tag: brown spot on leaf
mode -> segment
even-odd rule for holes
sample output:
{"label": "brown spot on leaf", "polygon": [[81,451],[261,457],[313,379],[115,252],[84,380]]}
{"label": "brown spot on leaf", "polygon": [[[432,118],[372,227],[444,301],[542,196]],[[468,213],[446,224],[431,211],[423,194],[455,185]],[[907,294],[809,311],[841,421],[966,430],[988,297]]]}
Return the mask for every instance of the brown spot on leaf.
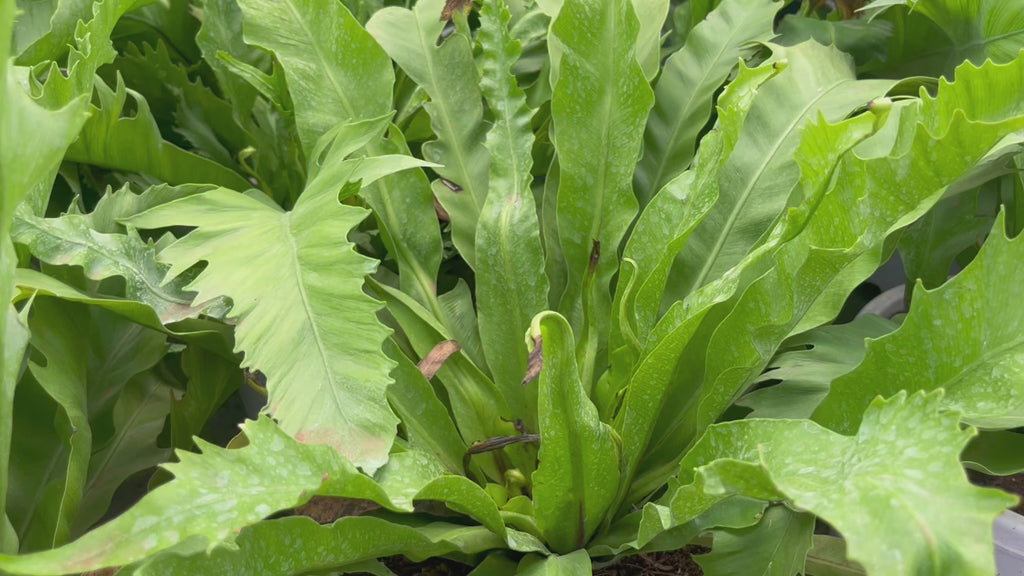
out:
{"label": "brown spot on leaf", "polygon": [[472,8],[473,5],[472,0],[446,0],[445,5],[442,10],[440,21],[449,21],[456,11],[469,12]]}
{"label": "brown spot on leaf", "polygon": [[427,380],[431,380],[443,366],[446,360],[452,355],[461,350],[460,344],[453,340],[449,340],[438,343],[416,366]]}
{"label": "brown spot on leaf", "polygon": [[440,181],[443,185],[454,193],[458,194],[463,192],[465,190],[460,186],[444,178],[440,178]]}
{"label": "brown spot on leaf", "polygon": [[526,386],[537,378],[542,370],[543,364],[542,338],[539,336],[534,339],[534,347],[528,357],[527,370],[522,381],[522,385]]}
{"label": "brown spot on leaf", "polygon": [[592,250],[590,256],[588,270],[588,275],[593,276],[596,271],[600,259],[601,247],[601,242],[596,239],[592,241]]}
{"label": "brown spot on leaf", "polygon": [[432,197],[435,212],[439,220],[445,222],[450,222],[451,220],[450,215],[437,199],[436,197]]}

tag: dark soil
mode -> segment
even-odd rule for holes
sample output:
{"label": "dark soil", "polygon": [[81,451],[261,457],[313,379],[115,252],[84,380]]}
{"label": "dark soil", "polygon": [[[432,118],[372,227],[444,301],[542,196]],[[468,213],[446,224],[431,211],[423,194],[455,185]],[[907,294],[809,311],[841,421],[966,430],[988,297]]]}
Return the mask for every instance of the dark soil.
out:
{"label": "dark soil", "polygon": [[978,485],[998,488],[1004,491],[1018,496],[1021,500],[1018,505],[1010,509],[1019,514],[1024,514],[1024,474],[1019,474],[1001,477],[995,476],[990,476],[973,472],[969,472],[969,477],[974,484]]}
{"label": "dark soil", "polygon": [[[691,559],[691,553],[703,553],[707,550],[695,546],[679,551],[637,555],[624,558],[620,563],[595,571],[593,576],[702,576],[703,573],[698,565]],[[382,559],[385,565],[399,576],[465,576],[471,572],[471,567],[449,560],[435,558],[421,563],[413,563],[401,556]]]}

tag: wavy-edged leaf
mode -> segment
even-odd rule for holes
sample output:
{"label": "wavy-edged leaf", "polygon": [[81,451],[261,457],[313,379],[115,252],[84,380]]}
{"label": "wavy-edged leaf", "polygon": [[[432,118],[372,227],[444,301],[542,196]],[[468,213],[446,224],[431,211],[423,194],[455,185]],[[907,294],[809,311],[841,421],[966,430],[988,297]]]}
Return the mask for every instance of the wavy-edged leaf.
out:
{"label": "wavy-edged leaf", "polygon": [[538,383],[539,432],[541,436],[540,463],[533,475],[533,497],[536,508],[537,523],[546,540],[554,551],[564,553],[581,548],[601,525],[618,489],[619,446],[614,439],[611,427],[599,420],[597,410],[588,397],[580,381],[572,331],[567,321],[555,312],[545,312],[535,317],[530,330],[535,352],[542,354],[543,364]]}
{"label": "wavy-edged leaf", "polygon": [[52,550],[18,557],[0,556],[0,569],[16,574],[61,574],[128,564],[192,538],[210,545],[233,537],[241,528],[259,521],[274,512],[300,505],[315,495],[368,499],[397,510],[385,491],[372,480],[361,474],[337,451],[327,446],[311,446],[296,442],[267,417],[248,422],[242,427],[250,445],[236,450],[223,449],[199,440],[202,454],[177,451],[180,462],[167,464],[165,468],[175,476],[174,480],[152,491],[126,513],[90,532],[71,544]]}
{"label": "wavy-edged leaf", "polygon": [[203,308],[191,306],[194,294],[184,291],[185,281],[180,279],[162,285],[169,266],[157,262],[157,247],[141,239],[134,230],[123,234],[106,234],[91,230],[88,216],[70,214],[56,218],[45,219],[27,215],[16,218],[12,237],[17,243],[25,245],[34,256],[49,264],[81,266],[86,276],[97,281],[119,275],[125,280],[125,298],[144,303],[156,312],[161,322],[168,323],[200,315]]}
{"label": "wavy-edged leaf", "polygon": [[511,71],[521,52],[519,42],[511,39],[507,28],[511,15],[501,1],[489,0],[481,9],[481,27],[478,39],[484,51],[481,88],[495,117],[495,123],[488,132],[486,145],[491,152],[490,173],[490,191],[484,203],[476,229],[476,298],[481,339],[489,368],[510,410],[508,417],[522,420],[530,430],[536,429],[536,388],[523,388],[521,381],[527,369],[527,354],[522,339],[534,315],[546,308],[548,285],[544,269],[544,256],[536,207],[530,186],[534,136],[531,127],[532,112]]}
{"label": "wavy-edged leaf", "polygon": [[341,2],[330,0],[243,0],[239,2],[244,19],[244,35],[246,42],[273,51],[285,70],[289,92],[295,104],[296,121],[301,141],[308,159],[312,159],[312,151],[319,138],[340,123],[371,119],[389,113],[394,75],[385,55]]}
{"label": "wavy-edged leaf", "polygon": [[[89,21],[89,17],[93,15],[95,2],[91,0],[61,0],[58,2],[41,4],[43,10],[53,7],[53,11],[48,15],[38,13],[40,6],[32,5],[33,16],[44,21],[48,21],[49,27],[42,30],[42,34],[32,37],[31,41],[25,37],[23,30],[19,30],[17,62],[22,65],[34,65],[50,60],[57,60],[76,39],[76,28],[79,21]],[[123,13],[153,2],[155,0],[128,0],[121,3]]]}
{"label": "wavy-edged leaf", "polygon": [[559,238],[568,278],[558,307],[579,331],[582,354],[583,384],[589,391],[593,386],[592,367],[607,346],[608,321],[611,307],[610,282],[618,267],[620,244],[639,207],[632,190],[633,171],[640,153],[644,121],[653,103],[653,94],[636,59],[636,44],[639,25],[629,0],[602,1],[580,0],[566,3],[552,25],[551,34],[561,43],[563,53],[551,105],[553,136],[560,168],[556,213]]}
{"label": "wavy-edged leaf", "polygon": [[736,78],[723,91],[718,103],[718,121],[715,128],[704,137],[693,166],[675,178],[658,192],[639,217],[623,252],[623,257],[635,267],[635,272],[628,283],[621,271],[615,303],[616,310],[622,319],[612,324],[610,343],[612,353],[610,370],[600,390],[606,396],[621,389],[636,363],[660,312],[662,298],[673,262],[692,232],[718,199],[718,172],[735,145],[759,86],[777,73],[770,67],[747,68],[741,67]]}
{"label": "wavy-edged leaf", "polygon": [[792,510],[782,505],[768,507],[758,524],[752,527],[733,530],[721,529],[715,531],[711,554],[694,557],[706,576],[727,576],[741,573],[753,576],[791,576],[804,573],[807,554],[812,546],[815,519],[813,515]]}
{"label": "wavy-edged leaf", "polygon": [[879,338],[897,328],[898,324],[887,319],[872,315],[864,315],[847,324],[823,326],[787,340],[784,345],[787,350],[775,356],[764,373],[753,382],[762,383],[776,380],[780,382],[745,395],[735,404],[753,409],[747,418],[809,418],[828,393],[831,382],[857,367],[864,358],[866,338]]}
{"label": "wavy-edged leaf", "polygon": [[[173,185],[194,182],[218,185],[241,191],[252,187],[247,180],[232,170],[211,160],[186,151],[164,140],[146,101],[141,95],[125,87],[119,76],[114,91],[101,81],[96,81],[95,86],[99,107],[90,106],[91,115],[84,125],[78,139],[68,148],[66,159],[110,169],[147,174]],[[121,117],[130,92],[135,103],[135,114],[130,117]]]}
{"label": "wavy-edged leaf", "polygon": [[[248,0],[241,3],[245,20],[246,40],[274,51],[285,70],[304,147],[309,154],[318,138],[339,124],[381,117],[392,111],[392,93],[395,77],[388,55],[340,2],[328,0],[290,0],[286,1]],[[436,278],[442,252],[442,242],[433,209],[433,197],[423,171],[414,170],[388,176],[361,190],[360,194],[371,208],[381,227],[381,239],[398,265],[402,288],[436,313]],[[410,154],[404,138],[398,127],[391,127],[388,139],[367,141],[367,153],[372,154]]]}
{"label": "wavy-edged leaf", "polygon": [[[808,216],[806,207],[789,212],[801,232],[774,251],[766,248],[746,269],[759,276],[714,324],[714,334],[693,342],[692,357],[677,369],[683,374],[703,375],[695,430],[684,432],[695,420],[677,412],[679,406],[692,406],[693,399],[673,398],[673,414],[665,414],[665,422],[682,433],[655,434],[666,439],[653,461],[670,463],[704,426],[716,421],[758,375],[787,336],[835,318],[848,294],[881,264],[887,237],[922,215],[963,177],[979,178],[974,168],[1000,156],[1007,158],[1018,150],[1003,143],[1024,125],[1024,103],[1012,96],[1024,79],[1020,71],[1024,65],[1023,57],[1009,66],[988,64],[980,69],[965,64],[958,72],[962,82],[988,82],[992,90],[989,100],[974,100],[974,114],[987,120],[976,122],[947,109],[962,106],[955,91],[941,85],[937,97],[925,95],[898,117],[898,133],[893,141],[882,131],[883,145],[866,148],[872,153],[842,152],[873,131],[871,115],[857,117],[836,125],[814,124],[804,130],[798,157],[806,206],[817,206]],[[950,118],[943,130],[925,129],[936,118]],[[655,476],[665,473],[660,464],[649,469]],[[666,330],[676,325],[674,319],[662,320]],[[737,268],[725,277],[746,273]],[[914,173],[918,176],[910,180],[901,175]],[[686,315],[686,306],[680,306],[677,313]],[[888,192],[900,188],[899,196]]]}
{"label": "wavy-edged leaf", "polygon": [[678,257],[669,298],[678,300],[734,267],[766,233],[771,223],[779,217],[800,177],[799,169],[793,155],[799,145],[802,128],[820,115],[834,123],[876,97],[882,96],[894,82],[881,80],[856,80],[850,57],[833,48],[810,41],[790,48],[774,47],[775,64],[783,70],[761,86],[733,151],[719,173],[719,200],[693,233]]}
{"label": "wavy-edged leaf", "polygon": [[144,563],[128,573],[135,576],[175,576],[181,574],[200,576],[216,576],[226,574],[241,576],[260,576],[268,574],[290,574],[306,572],[362,573],[366,561],[389,556],[404,555],[414,561],[455,553],[474,554],[505,546],[501,539],[483,527],[436,522],[423,525],[404,525],[373,517],[345,517],[328,526],[321,526],[309,518],[291,517],[259,523],[242,531],[235,541],[237,549],[218,547],[209,554],[197,549],[189,555],[182,555],[172,550]]}
{"label": "wavy-edged leaf", "polygon": [[646,205],[661,188],[688,167],[693,156],[699,134],[711,117],[714,94],[736,66],[738,61],[755,52],[754,42],[768,40],[773,36],[772,23],[781,3],[758,0],[725,0],[690,32],[682,48],[667,59],[655,89],[655,103],[647,122],[644,138],[644,152],[634,175],[635,192],[642,205]]}
{"label": "wavy-edged leaf", "polygon": [[435,171],[449,184],[435,181],[432,187],[435,196],[451,218],[453,243],[470,266],[476,266],[474,231],[488,192],[489,153],[484,144],[487,127],[483,118],[483,107],[478,77],[468,30],[463,24],[438,44],[445,22],[438,20],[445,0],[426,0],[416,3],[413,9],[389,7],[376,12],[365,27],[394,60],[431,98],[423,106],[429,115],[436,139],[423,144],[424,159],[443,165]]}
{"label": "wavy-edged leaf", "polygon": [[116,190],[108,188],[98,201],[92,211],[82,216],[91,230],[104,234],[125,233],[126,227],[117,220],[133,216],[150,208],[182,198],[215,189],[216,185],[204,184],[189,184],[178,186],[171,186],[164,184],[149,187],[138,194],[134,193],[129,185],[125,185]]}
{"label": "wavy-edged leaf", "polygon": [[[994,571],[991,523],[1014,499],[999,491],[971,486],[959,462],[959,453],[975,431],[960,429],[958,413],[939,413],[942,392],[927,395],[919,393],[908,398],[903,393],[889,400],[876,399],[866,412],[856,437],[842,436],[810,422],[789,420],[742,420],[711,426],[681,463],[680,481],[691,481],[673,496],[671,505],[674,522],[683,522],[699,510],[702,497],[714,501],[728,494],[742,493],[765,499],[783,499],[829,522],[847,539],[849,556],[862,564],[871,575],[938,574],[991,575]],[[936,497],[942,498],[943,506],[934,506]]]}
{"label": "wavy-edged leaf", "polygon": [[[229,316],[240,320],[236,330],[236,348],[246,354],[243,366],[260,370],[268,377],[268,412],[278,418],[285,430],[305,442],[330,444],[369,472],[385,462],[398,424],[384,397],[392,365],[380,348],[389,331],[375,319],[379,304],[362,291],[362,278],[374,271],[376,262],[356,253],[346,234],[369,214],[367,210],[338,203],[338,189],[325,184],[318,194],[308,189],[289,213],[250,197],[220,189],[159,206],[127,221],[139,227],[194,226],[198,228],[163,251],[160,258],[172,263],[171,278],[200,261],[208,261],[206,269],[188,286],[198,292],[197,302],[227,295],[234,302]],[[336,170],[325,168],[319,175],[332,171],[335,186],[367,176],[361,160],[352,160]],[[399,170],[404,164],[394,159],[381,168]],[[370,130],[379,122],[359,129]]]}
{"label": "wavy-edged leaf", "polygon": [[[696,194],[688,204],[672,203],[671,196],[679,191],[675,185],[666,187],[648,207],[634,231],[637,240],[627,245],[628,254],[643,271],[638,276],[647,276],[646,289],[636,296],[635,311],[642,352],[628,378],[630,383],[614,423],[623,440],[625,457],[623,473],[627,478],[634,474],[645,444],[665,441],[664,426],[691,425],[694,421],[684,415],[687,410],[694,410],[692,395],[699,384],[698,375],[690,371],[678,380],[674,380],[674,368],[682,362],[681,355],[691,340],[706,342],[715,323],[714,316],[705,321],[711,311],[729,300],[742,286],[763,273],[763,265],[754,265],[781,241],[780,233],[751,254],[745,263],[753,271],[730,273],[690,296],[686,302],[673,305],[657,324],[653,324],[677,249],[708,210],[708,204],[717,200],[717,180],[721,167],[739,139],[747,115],[756,99],[758,88],[778,73],[771,65],[751,69],[741,66],[737,79],[729,85],[719,101],[719,121],[715,132],[706,137],[708,146],[698,153],[698,162],[691,171],[680,176],[676,181],[679,185],[699,184]],[[828,154],[833,160],[862,136],[851,129],[852,134],[834,134]],[[674,236],[663,248],[656,240],[659,229],[675,224],[671,217],[676,215],[680,218]],[[669,477],[663,474],[659,479],[641,483],[641,490],[655,490]],[[662,417],[650,409],[651,405],[675,407]],[[669,221],[658,227],[662,218],[659,209],[668,209]],[[690,360],[701,361],[699,349]],[[703,332],[698,332],[703,322],[706,326]],[[693,215],[685,214],[692,208]]]}
{"label": "wavy-edged leaf", "polygon": [[[410,295],[454,329],[453,320],[443,309],[443,302],[438,302],[436,281],[443,254],[442,239],[434,208],[434,199],[428,179],[422,170],[409,170],[386,177],[362,189],[359,194],[373,211],[375,217],[380,226],[380,236],[389,254],[397,263],[401,289]],[[388,138],[368,144],[368,150],[374,153],[411,155],[402,133],[396,126],[390,126]]]}
{"label": "wavy-edged leaf", "polygon": [[830,393],[814,415],[815,420],[839,432],[848,432],[858,426],[859,420],[857,413],[877,395],[888,396],[901,389],[911,391],[945,389],[944,406],[962,413],[965,422],[989,429],[1007,429],[1024,425],[1024,313],[1019,306],[1007,305],[1019,294],[1020,282],[1017,265],[1024,256],[1024,239],[1007,240],[1003,232],[1003,217],[1000,217],[978,256],[963,272],[933,291],[917,290],[911,309],[900,328],[888,335],[868,342],[865,360],[856,369],[834,382]]}
{"label": "wavy-edged leaf", "polygon": [[169,327],[164,325],[151,307],[143,303],[119,298],[96,296],[84,293],[52,277],[32,269],[18,268],[15,275],[15,284],[19,290],[15,298],[16,302],[38,295],[54,296],[63,300],[91,305],[114,313],[142,326],[167,334],[187,343],[196,345],[216,353],[226,359],[234,359],[235,356],[231,349],[231,328],[216,320],[200,319],[191,319],[176,323]]}
{"label": "wavy-edged leaf", "polygon": [[4,2],[0,8],[0,167],[0,243],[0,303],[5,317],[0,320],[0,353],[4,354],[0,367],[0,551],[11,551],[18,548],[6,514],[13,414],[13,402],[26,336],[17,323],[16,315],[9,303],[14,293],[14,275],[18,260],[10,238],[16,207],[28,196],[33,212],[42,213],[63,155],[88,117],[88,101],[84,91],[70,94],[60,102],[40,102],[33,99],[21,84],[28,71],[10,68],[10,54],[16,9],[15,2]]}

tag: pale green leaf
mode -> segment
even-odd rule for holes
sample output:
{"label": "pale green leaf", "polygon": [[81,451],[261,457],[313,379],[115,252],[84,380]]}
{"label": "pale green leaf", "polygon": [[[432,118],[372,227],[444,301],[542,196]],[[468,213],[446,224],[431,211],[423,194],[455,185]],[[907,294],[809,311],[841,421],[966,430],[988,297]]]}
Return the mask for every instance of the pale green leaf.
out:
{"label": "pale green leaf", "polygon": [[[888,401],[875,400],[865,414],[856,437],[843,436],[806,421],[782,420],[744,420],[711,426],[682,462],[680,479],[695,479],[673,496],[672,506],[675,522],[684,522],[694,510],[694,497],[705,493],[714,499],[732,493],[759,493],[762,499],[776,489],[789,503],[829,521],[847,540],[850,557],[862,563],[871,575],[939,574],[990,575],[995,572],[992,549],[991,523],[1013,499],[999,491],[971,486],[959,462],[959,453],[975,431],[960,429],[958,413],[940,414],[941,393],[926,395],[919,393],[908,398],[904,393]],[[937,497],[944,504],[935,506]]]}
{"label": "pale green leaf", "polygon": [[259,523],[242,531],[235,541],[237,549],[218,547],[208,555],[199,549],[186,557],[170,551],[144,563],[129,574],[136,576],[176,576],[182,574],[198,576],[261,576],[269,574],[328,573],[349,573],[348,567],[381,557],[404,555],[415,561],[453,553],[472,554],[503,547],[502,539],[482,527],[435,522],[431,524],[407,526],[372,517],[345,517],[328,526],[320,526],[307,517],[291,517]]}
{"label": "pale green leaf", "polygon": [[488,169],[490,155],[484,145],[486,129],[479,81],[467,27],[461,26],[439,43],[445,23],[438,18],[445,0],[423,0],[410,9],[391,7],[376,12],[365,27],[394,60],[431,98],[423,106],[429,115],[436,139],[423,144],[422,151],[425,159],[444,166],[435,171],[456,189],[437,181],[433,183],[433,194],[451,217],[453,243],[470,266],[475,266],[475,233],[478,219],[488,192]]}
{"label": "pale green leaf", "polygon": [[813,515],[792,510],[782,505],[768,507],[758,524],[752,527],[734,530],[723,529],[714,531],[714,539],[711,553],[694,557],[706,576],[727,576],[741,573],[753,576],[791,576],[804,573],[806,557],[811,546],[815,520]]}
{"label": "pale green leaf", "polygon": [[512,40],[508,32],[509,10],[496,0],[488,0],[481,9],[481,27],[478,39],[484,51],[481,88],[496,121],[488,132],[486,144],[491,153],[489,180],[491,188],[481,212],[476,232],[476,297],[481,340],[489,369],[510,410],[506,417],[522,420],[530,430],[536,430],[536,388],[522,386],[522,379],[527,370],[527,354],[522,339],[534,315],[546,308],[548,285],[544,270],[544,257],[536,208],[531,188],[532,149],[534,138],[530,123],[532,114],[511,70],[521,51],[518,41]]}
{"label": "pale green leaf", "polygon": [[[343,452],[355,463],[370,472],[386,461],[398,421],[387,406],[385,395],[391,363],[380,349],[388,330],[376,321],[377,302],[362,292],[362,278],[375,269],[375,262],[354,252],[346,234],[368,214],[364,209],[337,203],[337,193],[303,194],[291,212],[285,212],[248,197],[225,190],[216,190],[156,207],[129,220],[130,224],[150,228],[185,224],[199,228],[160,253],[170,263],[172,278],[199,261],[208,261],[206,269],[189,285],[201,303],[225,295],[233,300],[230,316],[240,320],[236,330],[236,348],[247,353],[242,366],[260,370],[268,377],[268,413],[278,418],[285,430],[305,442],[328,444]],[[361,176],[358,159],[348,163],[348,173],[337,179],[337,186]]]}
{"label": "pale green leaf", "polygon": [[962,413],[965,422],[989,429],[1008,429],[1024,425],[1024,309],[1010,304],[1019,293],[1020,283],[1017,266],[1024,256],[1024,239],[1007,240],[1003,232],[1003,220],[1001,216],[978,256],[963,272],[933,291],[918,289],[909,313],[900,328],[888,335],[868,342],[865,360],[856,369],[834,382],[830,393],[814,415],[815,420],[830,428],[846,433],[856,428],[859,422],[858,412],[877,395],[889,396],[899,390],[911,391],[945,389],[944,406]]}
{"label": "pale green leaf", "polygon": [[[962,90],[942,84],[936,97],[925,94],[899,117],[899,132],[889,150],[864,157],[857,153],[841,153],[869,133],[872,113],[833,126],[821,122],[805,128],[796,158],[800,166],[805,207],[790,212],[789,226],[803,221],[800,232],[773,252],[770,240],[760,256],[752,255],[749,264],[725,276],[758,274],[724,318],[714,323],[714,335],[694,341],[693,356],[679,368],[685,374],[703,373],[696,423],[684,413],[677,417],[679,406],[693,406],[692,398],[678,397],[671,402],[674,411],[665,418],[673,424],[660,430],[677,430],[666,434],[657,431],[656,437],[675,437],[666,441],[651,460],[669,464],[702,428],[715,421],[757,377],[787,335],[834,318],[849,293],[880,266],[887,237],[922,215],[963,177],[972,173],[978,163],[988,162],[992,149],[1007,157],[1017,152],[1002,145],[1004,139],[1024,126],[1024,103],[1014,96],[1024,78],[1020,71],[1024,64],[1023,58],[1005,66],[988,64],[979,70],[967,64],[958,71],[959,82],[986,82],[990,88],[989,99],[974,99],[975,115],[987,120],[973,121],[948,109],[961,107]],[[934,118],[946,118],[950,122],[941,128],[928,129]],[[661,324],[675,331],[672,309]],[[660,463],[650,469],[655,478],[666,471]],[[691,302],[691,315],[704,307]],[[687,305],[677,309],[685,317]],[[791,294],[790,298],[779,299],[778,294]],[[761,328],[752,332],[752,322]]]}
{"label": "pale green leaf", "polygon": [[753,42],[769,40],[773,35],[772,22],[782,4],[761,0],[725,0],[690,32],[683,47],[668,58],[655,88],[655,103],[647,122],[644,138],[644,152],[634,175],[635,191],[642,205],[646,205],[657,192],[689,165],[696,147],[697,137],[711,116],[715,92],[728,77],[739,61],[756,51]]}
{"label": "pale green leaf", "polygon": [[774,47],[775,62],[767,65],[783,69],[760,87],[735,146],[718,175],[719,200],[694,231],[678,257],[668,298],[678,300],[734,267],[766,233],[771,224],[779,217],[801,175],[794,154],[799,144],[802,128],[820,115],[830,122],[836,122],[871,100],[884,94],[893,85],[891,81],[856,79],[850,58],[833,47],[825,47],[815,42],[809,42],[788,48]]}
{"label": "pale green leaf", "polygon": [[[391,112],[394,74],[387,54],[339,2],[328,0],[290,0],[286,2],[269,2],[265,0],[242,1],[247,40],[274,51],[286,72],[304,148],[310,153],[317,139],[339,124],[378,118]],[[360,191],[381,226],[381,239],[398,264],[402,287],[425,306],[436,307],[436,278],[442,252],[440,235],[432,207],[433,197],[423,171],[415,170],[389,176]],[[367,152],[372,155],[410,153],[399,128],[391,127],[388,139],[367,141]]]}
{"label": "pale green leaf", "polygon": [[[721,165],[732,151],[757,92],[757,88],[776,73],[771,67],[763,66],[756,68],[741,67],[736,78],[726,87],[719,100],[719,120],[715,128],[704,137],[693,167],[680,175],[664,186],[644,210],[637,222],[624,250],[623,258],[637,269],[628,280],[621,270],[615,304],[620,321],[613,322],[610,339],[611,353],[611,368],[597,388],[602,407],[611,401],[610,396],[622,389],[633,370],[657,320],[672,264],[692,232],[718,199],[718,175]],[[639,432],[643,425],[631,424],[628,429]],[[675,357],[679,352],[670,352],[668,356]]]}
{"label": "pale green leaf", "polygon": [[394,507],[386,493],[369,478],[361,474],[338,452],[328,446],[309,446],[294,441],[266,417],[256,421],[248,421],[243,428],[250,445],[236,450],[222,449],[199,440],[203,455],[177,451],[180,462],[164,465],[176,478],[151,492],[124,514],[88,533],[71,544],[53,550],[15,557],[0,556],[0,569],[16,574],[54,575],[128,564],[190,539],[211,545],[234,537],[237,531],[277,511],[301,505],[314,495],[369,499],[388,507]]}
{"label": "pale green leaf", "polygon": [[91,212],[82,215],[91,230],[103,234],[125,233],[126,227],[117,220],[131,217],[150,208],[182,198],[215,189],[216,185],[204,184],[189,184],[178,186],[170,186],[163,184],[148,187],[139,194],[133,192],[127,184],[116,190],[108,188],[100,198]]}
{"label": "pale green leaf", "polygon": [[[79,21],[89,21],[95,10],[93,0],[58,0],[54,2],[32,2],[32,15],[41,20],[48,20],[48,27],[42,27],[42,34],[31,39],[31,43],[19,29],[18,40],[19,48],[16,61],[23,65],[34,65],[50,60],[57,60],[67,49],[69,44],[73,45],[76,38],[76,29]],[[122,3],[122,13],[153,2],[154,0],[129,0]],[[48,14],[37,14],[39,8],[48,4],[53,5],[53,11]],[[23,25],[19,20],[19,28]]]}
{"label": "pale green leaf", "polygon": [[618,489],[619,447],[609,426],[598,419],[597,411],[581,384],[575,358],[575,343],[568,322],[556,313],[546,312],[534,318],[530,331],[535,350],[542,354],[543,364],[538,383],[539,430],[541,438],[539,465],[533,476],[533,496],[538,526],[553,551],[564,553],[583,547],[602,523]]}
{"label": "pale green leaf", "polygon": [[16,218],[12,236],[15,242],[25,245],[34,256],[49,264],[81,266],[86,277],[97,280],[118,276],[125,279],[125,298],[144,303],[153,309],[163,324],[198,316],[203,310],[202,306],[192,307],[193,294],[184,290],[186,282],[182,278],[162,285],[169,266],[157,262],[157,250],[155,246],[142,240],[134,230],[123,234],[106,234],[91,230],[88,216],[70,214],[57,218],[38,218],[28,215]]}
{"label": "pale green leaf", "polygon": [[[700,406],[704,363],[719,360],[706,354],[708,343],[720,333],[719,325],[736,305],[737,296],[748,286],[764,277],[775,263],[773,256],[785,242],[803,227],[808,210],[791,211],[772,231],[767,240],[749,253],[736,268],[672,306],[654,327],[630,381],[622,409],[616,417],[616,428],[622,435],[628,457],[624,472],[629,477],[638,464],[640,474],[631,487],[632,497],[624,498],[624,502],[658,489],[671,474],[683,452],[699,433],[696,415]],[[821,164],[808,176],[813,181],[805,185],[808,197],[807,206],[817,205],[831,177],[832,167],[846,151],[870,133],[874,119],[862,116],[836,126],[822,123],[816,139],[805,139],[805,145],[814,150],[814,158]],[[761,333],[750,331],[750,316],[745,316],[740,334],[730,334],[734,341]],[[726,138],[737,136],[731,129],[722,131]],[[638,445],[648,445],[648,455],[642,455],[644,450],[634,447]],[[772,303],[782,304],[774,291]],[[823,276],[832,277],[827,270],[819,270]],[[653,404],[662,407],[654,411],[648,407]]]}

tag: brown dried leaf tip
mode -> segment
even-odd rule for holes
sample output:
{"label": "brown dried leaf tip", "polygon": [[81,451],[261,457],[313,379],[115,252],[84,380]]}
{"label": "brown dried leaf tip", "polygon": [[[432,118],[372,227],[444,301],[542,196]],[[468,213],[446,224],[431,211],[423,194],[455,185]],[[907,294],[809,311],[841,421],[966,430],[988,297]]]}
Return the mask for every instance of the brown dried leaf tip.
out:
{"label": "brown dried leaf tip", "polygon": [[543,365],[542,338],[538,336],[533,339],[534,346],[528,357],[527,370],[522,381],[522,385],[526,386],[537,378],[542,370]]}
{"label": "brown dried leaf tip", "polygon": [[452,355],[461,350],[460,344],[453,340],[439,342],[417,365],[417,367],[427,380],[431,380],[443,366],[446,360]]}
{"label": "brown dried leaf tip", "polygon": [[455,12],[460,10],[465,12],[469,12],[473,5],[472,0],[446,0],[445,5],[442,10],[440,21],[449,21]]}

